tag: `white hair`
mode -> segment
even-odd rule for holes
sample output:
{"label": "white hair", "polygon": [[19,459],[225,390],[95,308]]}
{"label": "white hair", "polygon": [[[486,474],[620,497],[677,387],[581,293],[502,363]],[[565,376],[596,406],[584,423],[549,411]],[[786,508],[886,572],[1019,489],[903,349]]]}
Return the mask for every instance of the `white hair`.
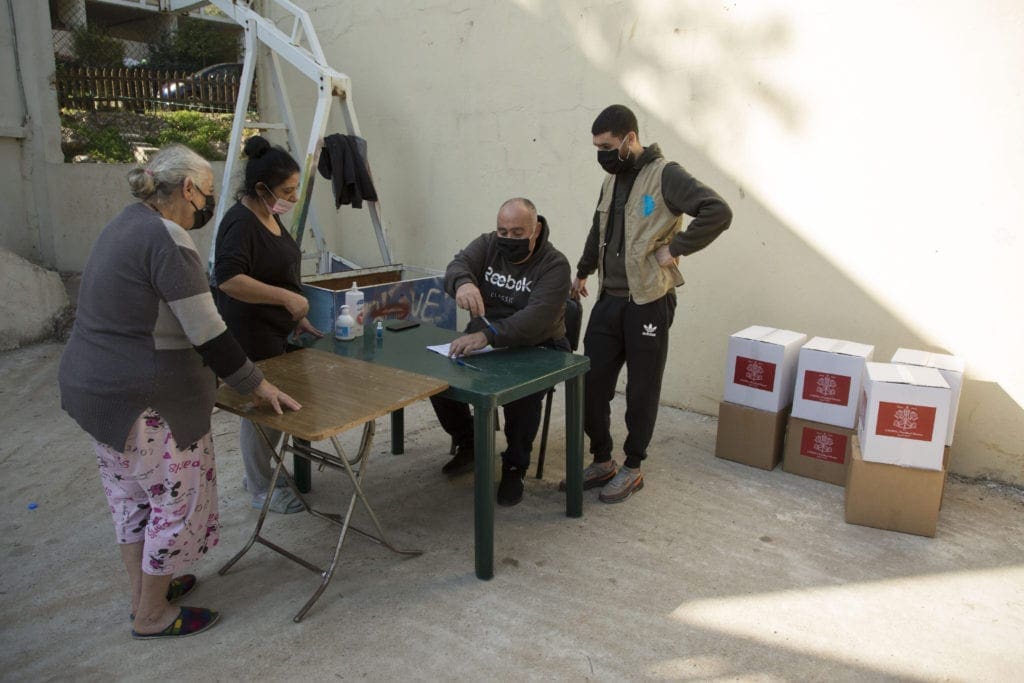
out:
{"label": "white hair", "polygon": [[156,197],[157,201],[163,201],[189,177],[196,183],[201,176],[208,172],[212,173],[212,169],[208,161],[184,145],[174,144],[162,149],[154,155],[146,167],[137,167],[128,172],[128,180],[132,195],[138,199],[145,200]]}

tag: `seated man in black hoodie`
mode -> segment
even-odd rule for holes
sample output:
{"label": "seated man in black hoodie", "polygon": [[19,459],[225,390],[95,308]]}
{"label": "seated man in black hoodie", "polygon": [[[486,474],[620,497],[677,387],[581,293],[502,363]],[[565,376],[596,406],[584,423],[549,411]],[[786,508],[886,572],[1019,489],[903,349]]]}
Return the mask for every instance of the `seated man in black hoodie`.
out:
{"label": "seated man in black hoodie", "polygon": [[[499,210],[496,230],[478,237],[456,255],[446,269],[445,288],[460,308],[466,309],[472,317],[465,334],[451,343],[451,355],[460,356],[485,347],[539,346],[568,352],[571,348],[565,335],[564,312],[570,287],[571,271],[568,261],[549,241],[549,229],[543,216],[538,216],[534,204],[523,197],[505,201]],[[539,427],[544,391],[503,405],[507,448],[502,454],[502,473],[496,502],[509,507],[521,501],[533,442]],[[444,398],[432,397],[432,402],[441,425],[454,439],[456,455],[442,467],[442,472],[450,476],[470,471],[474,462],[474,437],[473,422],[468,405]]]}

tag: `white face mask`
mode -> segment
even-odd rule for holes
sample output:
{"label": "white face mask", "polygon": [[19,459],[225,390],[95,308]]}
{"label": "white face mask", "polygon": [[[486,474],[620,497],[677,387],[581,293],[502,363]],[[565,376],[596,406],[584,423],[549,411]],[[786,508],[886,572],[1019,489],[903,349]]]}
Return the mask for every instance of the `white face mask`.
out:
{"label": "white face mask", "polygon": [[270,213],[276,215],[281,215],[286,213],[293,209],[296,203],[276,196],[265,184],[263,185],[275,200],[274,204],[272,205],[267,204],[266,201],[261,198],[265,206]]}

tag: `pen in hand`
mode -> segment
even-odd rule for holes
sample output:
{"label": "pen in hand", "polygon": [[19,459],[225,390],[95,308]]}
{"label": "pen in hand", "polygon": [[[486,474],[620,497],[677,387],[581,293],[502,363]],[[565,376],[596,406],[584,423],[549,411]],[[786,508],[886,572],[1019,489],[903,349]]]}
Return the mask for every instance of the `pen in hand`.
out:
{"label": "pen in hand", "polygon": [[480,318],[486,325],[489,330],[497,337],[497,331],[487,318],[486,316],[481,315]]}

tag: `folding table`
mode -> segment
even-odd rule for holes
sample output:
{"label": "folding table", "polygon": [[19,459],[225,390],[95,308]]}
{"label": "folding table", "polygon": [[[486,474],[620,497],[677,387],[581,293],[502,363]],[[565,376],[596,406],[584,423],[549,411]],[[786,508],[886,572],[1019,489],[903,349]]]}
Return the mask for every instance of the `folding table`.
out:
{"label": "folding table", "polygon": [[[303,338],[302,344],[344,357],[364,360],[380,367],[391,367],[438,378],[449,385],[442,395],[473,406],[474,416],[475,481],[474,488],[475,570],[479,579],[488,580],[494,576],[494,462],[497,456],[495,445],[495,410],[498,406],[561,384],[565,386],[566,472],[566,516],[574,518],[582,517],[583,482],[583,377],[589,368],[589,359],[584,356],[535,347],[510,348],[472,357],[472,363],[479,371],[454,364],[446,357],[427,350],[425,346],[447,343],[459,336],[458,332],[423,323],[418,327],[396,332],[386,331],[380,341],[369,335],[353,341],[340,341],[327,337],[316,339]],[[404,421],[403,409],[392,413],[392,453],[402,453]],[[308,474],[302,472],[297,462],[295,469],[297,479]]]}
{"label": "folding table", "polygon": [[[351,529],[402,555],[419,555],[421,551],[400,549],[390,542],[362,487],[375,428],[375,419],[445,390],[448,385],[442,380],[312,349],[304,349],[257,363],[268,380],[300,403],[303,409],[278,415],[268,407],[257,408],[250,397],[240,395],[225,385],[219,388],[217,406],[253,421],[263,439],[270,445],[276,465],[270,485],[272,491],[279,475],[284,475],[289,485],[305,504],[307,512],[341,527],[329,566],[322,568],[273,543],[261,535],[271,499],[267,496],[252,535],[244,547],[218,571],[222,576],[257,542],[320,575],[321,584],[293,619],[298,623],[323,592],[333,577],[347,532]],[[283,457],[286,452],[347,473],[353,488],[344,516],[315,510],[302,495],[284,467]],[[340,444],[337,434],[360,426],[364,427],[358,452],[350,458]],[[351,521],[357,499],[363,504],[376,530],[376,535],[352,526]],[[289,437],[310,443],[329,439],[335,450],[333,454],[313,447],[289,442]],[[284,432],[280,448],[270,442],[263,428]]]}

